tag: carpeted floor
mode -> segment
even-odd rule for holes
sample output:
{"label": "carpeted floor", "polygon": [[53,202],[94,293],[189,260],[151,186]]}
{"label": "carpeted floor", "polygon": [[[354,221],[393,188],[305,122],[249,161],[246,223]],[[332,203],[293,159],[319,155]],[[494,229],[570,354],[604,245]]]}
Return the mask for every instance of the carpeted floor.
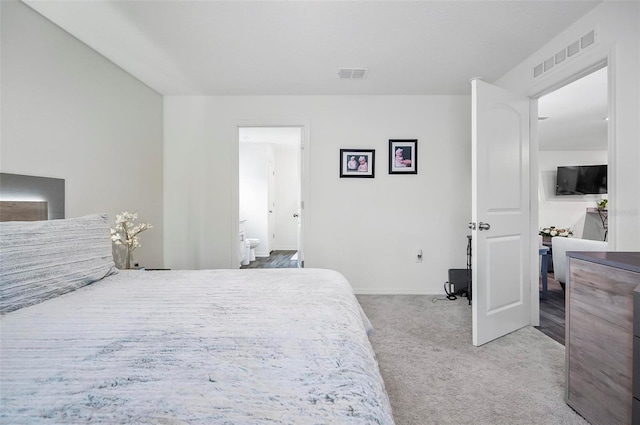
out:
{"label": "carpeted floor", "polygon": [[433,296],[397,295],[358,295],[358,299],[374,327],[374,333],[371,339],[392,405],[396,425],[520,425],[588,424],[564,402],[564,346],[532,327],[527,327],[480,347],[473,347],[471,340],[471,309],[466,299],[432,302]]}

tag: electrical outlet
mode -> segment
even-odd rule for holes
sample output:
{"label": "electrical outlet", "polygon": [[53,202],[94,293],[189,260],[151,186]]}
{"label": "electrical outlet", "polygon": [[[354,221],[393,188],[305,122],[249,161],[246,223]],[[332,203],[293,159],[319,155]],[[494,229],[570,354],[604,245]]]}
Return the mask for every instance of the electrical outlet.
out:
{"label": "electrical outlet", "polygon": [[416,256],[416,261],[417,263],[421,263],[423,260],[423,252],[420,248],[419,250],[418,248]]}

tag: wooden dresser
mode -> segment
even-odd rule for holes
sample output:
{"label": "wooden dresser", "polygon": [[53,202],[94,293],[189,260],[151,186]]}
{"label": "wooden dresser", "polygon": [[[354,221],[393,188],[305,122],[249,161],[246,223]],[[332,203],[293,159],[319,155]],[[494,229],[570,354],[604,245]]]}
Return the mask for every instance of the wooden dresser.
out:
{"label": "wooden dresser", "polygon": [[566,402],[593,425],[632,425],[634,342],[634,291],[640,283],[640,252],[567,252],[568,272],[566,307]]}

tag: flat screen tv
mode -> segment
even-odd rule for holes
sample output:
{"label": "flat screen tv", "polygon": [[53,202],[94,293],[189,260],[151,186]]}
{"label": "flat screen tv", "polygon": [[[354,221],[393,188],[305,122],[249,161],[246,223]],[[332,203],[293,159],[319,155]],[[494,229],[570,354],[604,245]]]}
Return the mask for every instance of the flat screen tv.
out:
{"label": "flat screen tv", "polygon": [[607,165],[589,165],[587,166],[561,166],[557,167],[556,191],[556,196],[569,195],[607,194]]}

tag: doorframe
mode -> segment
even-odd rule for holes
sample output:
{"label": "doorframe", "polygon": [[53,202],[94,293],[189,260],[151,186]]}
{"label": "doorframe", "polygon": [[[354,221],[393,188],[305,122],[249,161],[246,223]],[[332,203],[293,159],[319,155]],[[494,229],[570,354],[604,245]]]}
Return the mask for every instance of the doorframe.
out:
{"label": "doorframe", "polygon": [[233,138],[235,142],[233,148],[233,157],[236,158],[231,169],[231,200],[232,210],[230,227],[232,230],[230,244],[231,254],[231,268],[238,268],[240,256],[237,248],[239,229],[239,145],[239,128],[256,127],[293,127],[301,129],[301,144],[299,152],[300,169],[300,177],[301,219],[300,250],[299,257],[302,262],[304,258],[304,248],[307,236],[309,225],[309,173],[310,122],[306,120],[277,120],[269,119],[253,120],[235,120],[233,127]]}
{"label": "doorframe", "polygon": [[[609,121],[607,134],[608,138],[608,152],[607,195],[613,200],[609,204],[611,209],[617,209],[617,184],[615,174],[612,170],[616,170],[615,105],[616,95],[615,86],[616,65],[615,58],[615,47],[610,49],[600,49],[598,45],[593,51],[584,54],[580,60],[566,66],[564,72],[550,75],[537,86],[533,82],[527,90],[530,101],[530,149],[529,153],[530,161],[530,220],[531,234],[535,235],[539,231],[538,224],[538,211],[539,207],[538,190],[538,176],[539,172],[538,155],[539,147],[537,129],[538,100],[539,98],[602,68],[607,66],[607,105]],[[531,254],[531,326],[539,326],[540,321],[539,298],[539,284],[538,257]],[[608,245],[610,250],[615,250],[617,221],[614,213],[608,217]],[[532,253],[538,252],[538,238],[532,238],[531,245]]]}

